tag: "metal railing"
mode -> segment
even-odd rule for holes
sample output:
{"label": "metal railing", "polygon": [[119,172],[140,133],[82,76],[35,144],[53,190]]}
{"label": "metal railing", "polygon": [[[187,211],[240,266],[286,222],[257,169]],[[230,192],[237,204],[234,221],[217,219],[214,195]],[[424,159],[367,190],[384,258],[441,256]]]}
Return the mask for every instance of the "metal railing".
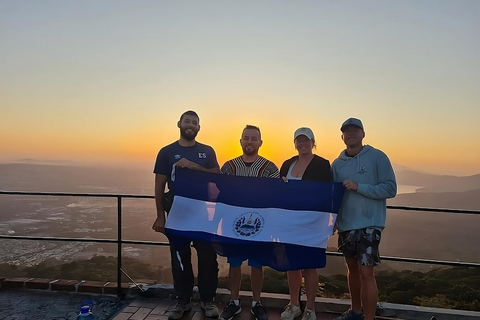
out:
{"label": "metal railing", "polygon": [[[113,243],[117,244],[117,296],[122,297],[121,280],[122,273],[131,279],[122,269],[122,244],[156,245],[165,246],[169,246],[169,242],[140,241],[126,240],[122,239],[122,199],[130,198],[139,199],[154,199],[154,196],[146,195],[116,194],[86,193],[39,192],[7,191],[0,191],[0,194],[11,195],[46,196],[53,196],[62,197],[67,196],[101,198],[117,198],[117,239],[76,238],[64,237],[44,237],[24,236],[0,235],[0,239],[32,240],[47,241],[87,242],[104,243]],[[386,256],[382,256],[382,260],[410,263],[416,263],[438,265],[473,267],[480,267],[479,263],[433,260]],[[414,211],[423,211],[449,213],[472,214],[480,214],[479,210],[442,209],[436,208],[401,206],[387,206],[387,209]],[[341,253],[327,251],[326,254],[332,256],[341,256]]]}

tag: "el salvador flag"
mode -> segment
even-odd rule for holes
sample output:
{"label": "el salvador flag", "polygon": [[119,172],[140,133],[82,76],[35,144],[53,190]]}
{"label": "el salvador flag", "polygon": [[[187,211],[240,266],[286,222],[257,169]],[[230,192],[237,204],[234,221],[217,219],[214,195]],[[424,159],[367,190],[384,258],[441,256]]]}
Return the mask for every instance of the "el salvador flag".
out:
{"label": "el salvador flag", "polygon": [[212,243],[217,253],[223,256],[254,260],[279,271],[315,268],[323,268],[326,263],[325,249],[329,238],[333,234],[333,229],[345,188],[339,183],[290,180],[286,183],[281,179],[246,177],[209,173],[193,170],[175,168],[175,196],[165,227],[170,243],[173,248],[189,244],[193,239]]}

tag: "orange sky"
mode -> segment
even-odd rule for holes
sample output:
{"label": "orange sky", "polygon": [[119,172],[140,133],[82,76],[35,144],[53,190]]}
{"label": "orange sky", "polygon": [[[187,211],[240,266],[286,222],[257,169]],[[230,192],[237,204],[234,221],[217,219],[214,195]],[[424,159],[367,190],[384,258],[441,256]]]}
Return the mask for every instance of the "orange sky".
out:
{"label": "orange sky", "polygon": [[159,148],[178,138],[177,120],[182,112],[191,108],[200,114],[202,128],[197,140],[214,146],[220,163],[241,153],[238,141],[243,127],[250,123],[261,127],[264,142],[260,153],[278,164],[295,153],[292,140],[293,131],[300,126],[311,126],[317,138],[317,153],[332,162],[344,147],[340,137],[339,125],[348,117],[358,117],[364,122],[366,134],[365,142],[384,151],[394,163],[423,171],[444,174],[468,175],[480,173],[480,24],[480,2],[474,0],[458,3],[425,0],[420,2],[348,1],[337,2],[325,1],[265,1],[246,4],[209,2],[162,2],[144,3],[116,1],[70,3],[62,5],[47,3],[4,2],[0,14],[2,23],[0,60],[2,64],[0,102],[0,163],[25,158],[90,162],[141,162],[152,165]]}

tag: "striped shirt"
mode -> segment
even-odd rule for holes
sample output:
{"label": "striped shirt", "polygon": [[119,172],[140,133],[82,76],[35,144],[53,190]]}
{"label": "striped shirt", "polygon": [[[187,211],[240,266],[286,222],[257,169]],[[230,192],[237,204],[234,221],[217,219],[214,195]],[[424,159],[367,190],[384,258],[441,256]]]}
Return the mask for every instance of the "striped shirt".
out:
{"label": "striped shirt", "polygon": [[232,159],[228,161],[222,166],[221,171],[224,174],[240,176],[251,177],[260,177],[279,178],[280,176],[278,168],[274,163],[261,156],[260,156],[252,163],[245,163],[242,159],[240,155],[239,157]]}

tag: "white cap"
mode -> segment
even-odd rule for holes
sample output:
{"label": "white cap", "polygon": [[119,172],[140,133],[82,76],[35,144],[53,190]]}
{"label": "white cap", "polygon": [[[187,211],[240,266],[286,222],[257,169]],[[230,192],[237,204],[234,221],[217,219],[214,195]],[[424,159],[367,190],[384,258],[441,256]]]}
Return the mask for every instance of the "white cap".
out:
{"label": "white cap", "polygon": [[310,128],[306,127],[301,127],[297,129],[294,134],[294,138],[295,140],[298,136],[303,135],[310,139],[310,140],[314,140],[314,136],[313,132]]}

